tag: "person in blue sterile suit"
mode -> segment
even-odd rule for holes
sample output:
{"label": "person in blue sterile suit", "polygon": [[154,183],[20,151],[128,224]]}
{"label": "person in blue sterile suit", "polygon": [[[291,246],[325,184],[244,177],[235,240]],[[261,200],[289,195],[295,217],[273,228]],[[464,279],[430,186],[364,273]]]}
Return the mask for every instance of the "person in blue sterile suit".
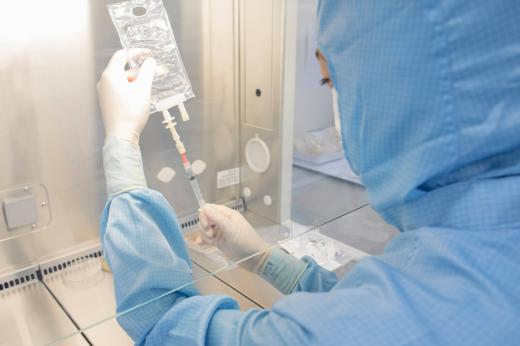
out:
{"label": "person in blue sterile suit", "polygon": [[[118,313],[179,287],[176,292],[118,317],[119,322],[137,344],[158,345],[520,345],[520,25],[520,2],[513,0],[481,1],[321,1],[318,8],[318,42],[322,63],[327,63],[330,83],[337,90],[346,155],[366,187],[371,205],[385,220],[403,231],[386,247],[384,255],[362,259],[346,277],[340,280],[308,258],[301,262],[275,247],[248,266],[287,295],[268,310],[239,311],[233,298],[215,295],[200,295],[193,286],[185,285],[192,280],[190,262],[174,211],[160,194],[146,187],[139,148],[139,135],[147,120],[150,90],[155,64],[151,58],[145,62],[135,82],[126,82],[124,52],[115,54],[97,86],[107,135],[103,152],[109,198],[101,219],[101,236],[106,256],[114,274]],[[203,240],[215,243],[234,260],[268,247],[239,213],[221,206],[209,205],[200,211]]]}

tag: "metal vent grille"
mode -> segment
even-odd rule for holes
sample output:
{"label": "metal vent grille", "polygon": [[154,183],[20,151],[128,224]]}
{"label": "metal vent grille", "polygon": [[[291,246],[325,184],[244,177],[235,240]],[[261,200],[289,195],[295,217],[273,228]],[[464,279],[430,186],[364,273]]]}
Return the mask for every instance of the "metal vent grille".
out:
{"label": "metal vent grille", "polygon": [[23,286],[29,284],[33,282],[38,281],[38,265],[33,265],[7,275],[0,277],[0,291],[4,291],[11,288]]}
{"label": "metal vent grille", "polygon": [[99,258],[103,256],[101,244],[96,244],[75,253],[43,262],[39,265],[39,269],[42,276],[43,277],[62,270],[74,264],[90,258]]}
{"label": "metal vent grille", "polygon": [[0,277],[0,292],[3,292],[9,289],[23,286],[42,279],[46,276],[56,272],[58,272],[78,262],[91,258],[98,258],[102,257],[102,249],[100,244],[95,244],[76,252],[57,258],[53,259],[18,270],[15,272]]}

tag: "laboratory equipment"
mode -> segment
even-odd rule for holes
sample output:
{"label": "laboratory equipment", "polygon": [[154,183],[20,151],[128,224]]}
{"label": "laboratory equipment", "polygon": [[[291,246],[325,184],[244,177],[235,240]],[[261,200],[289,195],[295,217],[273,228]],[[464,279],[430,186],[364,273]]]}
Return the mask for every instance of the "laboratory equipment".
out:
{"label": "laboratory equipment", "polygon": [[152,56],[157,62],[156,73],[152,87],[152,93],[151,112],[162,111],[175,106],[179,107],[183,121],[189,120],[189,116],[184,106],[184,102],[194,96],[193,90],[185,68],[165,9],[162,0],[131,0],[108,5],[110,15],[119,35],[120,41],[126,50],[139,49],[145,53],[128,56],[131,67],[137,69],[148,56]]}
{"label": "laboratory equipment", "polygon": [[[352,261],[358,261],[362,258],[368,256],[368,254],[360,250],[332,238],[323,233],[318,229],[314,229],[309,231],[308,227],[294,223],[292,227],[294,238],[282,242],[280,246],[292,255],[300,259],[305,256],[309,256],[325,269],[332,271],[337,269],[347,264]],[[300,234],[294,234],[298,232]]]}
{"label": "laboratory equipment", "polygon": [[193,171],[190,161],[188,160],[186,150],[184,144],[180,138],[175,126],[176,126],[175,120],[165,108],[162,112],[164,120],[165,128],[169,129],[170,131],[177,150],[181,157],[182,163],[186,173],[188,177],[189,182],[196,199],[199,207],[203,207],[205,203],[196,175]]}
{"label": "laboratory equipment", "polygon": [[[105,5],[114,1],[64,0],[48,2],[30,0],[9,2],[0,14],[2,26],[12,34],[0,39],[6,53],[0,57],[3,82],[0,86],[3,112],[0,118],[0,184],[3,192],[38,184],[47,190],[47,197],[38,200],[37,209],[45,222],[41,232],[33,232],[30,224],[24,235],[0,243],[0,300],[18,295],[27,283],[36,283],[67,322],[67,312],[78,324],[70,329],[82,328],[113,315],[115,306],[111,273],[105,273],[99,284],[91,288],[72,288],[58,275],[72,261],[86,255],[99,256],[99,213],[106,201],[105,186],[100,157],[103,144],[101,117],[96,112],[97,103],[94,86],[111,55],[121,46]],[[283,91],[290,93],[292,88],[284,88],[283,47],[295,43],[290,39],[284,42],[284,1],[240,0],[220,0],[207,2],[191,1],[164,1],[165,6],[182,50],[184,61],[189,65],[191,82],[202,97],[188,99],[192,126],[180,129],[182,141],[188,150],[187,158],[202,159],[208,164],[204,175],[196,175],[205,198],[243,211],[245,206],[241,196],[242,187],[249,186],[247,219],[255,220],[254,225],[270,226],[282,219],[283,196],[291,197],[290,186],[285,190],[280,178],[290,180],[291,174],[283,174],[282,164],[291,166],[282,148],[292,148],[292,137],[285,132],[291,113],[285,109]],[[191,193],[191,186],[182,179],[172,179],[167,186],[156,178],[166,161],[179,174],[180,162],[170,161],[174,149],[153,117],[140,140],[148,185],[162,193],[175,209],[183,230],[197,229],[199,206],[193,198],[178,198]],[[228,283],[263,306],[270,306],[281,294],[261,280],[239,268],[214,279],[212,285],[224,285]],[[2,323],[0,329],[18,332],[15,326],[20,316],[10,313],[25,308],[28,315],[48,316],[44,329],[56,338],[69,332],[54,327],[57,319],[47,309],[49,304],[39,304],[40,298],[29,289],[29,295],[21,295],[25,303],[0,308],[0,312],[16,321],[7,325]],[[246,165],[245,146],[257,133],[271,153],[269,169],[260,176]],[[113,336],[118,332],[117,322],[113,320],[85,333],[93,344],[126,344]],[[194,271],[204,272],[221,265],[210,258],[192,253]],[[316,189],[308,190],[311,184],[305,184],[308,195],[297,199],[320,203]],[[316,222],[315,216],[305,210],[308,224]],[[22,232],[21,228],[14,231],[0,230],[2,236]],[[34,265],[29,276],[23,274],[27,265]],[[264,196],[272,196],[271,206],[264,204]],[[361,189],[355,189],[354,198],[362,199]],[[271,234],[283,234],[284,227],[280,226]],[[38,320],[29,320],[28,326],[41,325]],[[35,344],[43,344],[52,338],[41,338]],[[48,290],[38,278],[40,272]],[[192,171],[198,171],[190,160]],[[28,29],[27,22],[36,24]]]}
{"label": "laboratory equipment", "polygon": [[200,207],[205,204],[199,184],[188,159],[186,149],[176,129],[176,123],[168,109],[178,106],[183,122],[190,119],[184,104],[185,101],[195,96],[185,68],[165,9],[162,0],[131,0],[108,5],[109,11],[123,47],[129,51],[143,50],[141,54],[129,55],[129,63],[131,67],[137,69],[147,57],[151,56],[156,60],[157,64],[156,74],[152,85],[151,112],[160,111],[163,115],[165,127],[170,131],[191,186],[193,192]]}
{"label": "laboratory equipment", "polygon": [[294,142],[293,165],[299,167],[322,174],[361,185],[361,179],[351,169],[344,155],[340,135],[335,127],[329,127],[320,129],[310,130],[301,135],[295,136]]}

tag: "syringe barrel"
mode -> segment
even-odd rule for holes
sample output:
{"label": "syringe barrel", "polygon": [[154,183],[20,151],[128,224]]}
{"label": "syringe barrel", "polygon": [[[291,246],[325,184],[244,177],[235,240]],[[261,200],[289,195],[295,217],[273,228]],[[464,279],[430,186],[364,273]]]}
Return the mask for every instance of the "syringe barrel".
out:
{"label": "syringe barrel", "polygon": [[198,203],[200,208],[202,208],[206,203],[202,195],[202,193],[200,187],[196,178],[194,176],[193,179],[190,179],[190,183],[193,191]]}

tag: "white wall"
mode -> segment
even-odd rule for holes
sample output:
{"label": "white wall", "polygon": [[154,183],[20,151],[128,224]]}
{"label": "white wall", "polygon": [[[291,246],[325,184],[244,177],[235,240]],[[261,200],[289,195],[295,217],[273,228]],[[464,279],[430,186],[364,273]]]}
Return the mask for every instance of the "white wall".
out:
{"label": "white wall", "polygon": [[295,100],[294,136],[298,136],[304,133],[305,131],[334,125],[332,105],[332,97],[330,89],[326,86],[320,86],[319,82],[322,78],[319,69],[319,65],[315,57],[316,44],[315,35],[315,31],[317,0],[298,0],[298,14],[296,67]]}

